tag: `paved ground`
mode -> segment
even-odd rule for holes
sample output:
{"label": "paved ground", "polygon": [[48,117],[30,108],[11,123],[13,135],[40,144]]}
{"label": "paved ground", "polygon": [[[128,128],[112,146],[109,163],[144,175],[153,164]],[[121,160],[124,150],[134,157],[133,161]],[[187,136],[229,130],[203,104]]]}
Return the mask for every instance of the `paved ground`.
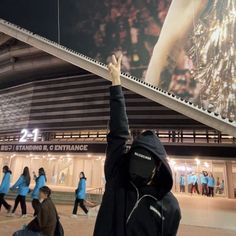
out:
{"label": "paved ground", "polygon": [[193,197],[186,195],[176,195],[179,201],[182,213],[182,224],[186,225],[190,225],[197,226],[224,229],[236,230],[236,200],[220,198],[219,197],[215,198],[211,198],[199,196],[193,196]]}
{"label": "paved ground", "polygon": [[[235,227],[236,211],[236,200],[220,199],[212,199],[199,197],[181,196],[177,195],[182,211],[182,221],[179,229],[178,236],[236,236],[236,230],[231,230]],[[86,216],[80,216],[76,219],[71,219],[70,217],[72,206],[68,205],[66,206],[58,205],[57,207],[63,225],[65,230],[65,236],[92,236],[95,220],[96,209],[91,211],[93,216],[88,217]],[[13,218],[6,217],[6,214],[3,209],[0,215],[0,236],[11,236],[14,231],[20,228],[24,224],[28,223],[33,218],[22,219],[18,216]],[[29,213],[33,213],[30,205],[28,205]]]}

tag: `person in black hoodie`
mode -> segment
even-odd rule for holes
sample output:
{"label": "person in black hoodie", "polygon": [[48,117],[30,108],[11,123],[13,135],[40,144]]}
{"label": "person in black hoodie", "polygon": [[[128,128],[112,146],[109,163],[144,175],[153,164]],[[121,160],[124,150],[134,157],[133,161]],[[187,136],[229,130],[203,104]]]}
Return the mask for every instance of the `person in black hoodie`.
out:
{"label": "person in black hoodie", "polygon": [[108,144],[106,153],[105,170],[106,185],[104,194],[100,209],[98,214],[94,231],[94,236],[172,236],[176,235],[181,217],[178,201],[170,191],[173,184],[172,174],[166,156],[165,149],[156,134],[152,131],[146,131],[139,136],[136,140],[134,140],[129,151],[127,151],[126,143],[129,138],[129,128],[125,105],[125,102],[121,87],[120,74],[122,55],[117,59],[113,54],[112,61],[108,66],[112,79],[112,85],[110,89],[110,131],[107,137]]}

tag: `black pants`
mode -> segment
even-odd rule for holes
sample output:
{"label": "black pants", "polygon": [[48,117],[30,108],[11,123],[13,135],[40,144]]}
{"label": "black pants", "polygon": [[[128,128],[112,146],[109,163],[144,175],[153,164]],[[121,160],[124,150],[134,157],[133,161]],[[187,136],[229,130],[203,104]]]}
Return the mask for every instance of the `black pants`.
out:
{"label": "black pants", "polygon": [[208,189],[207,184],[202,184],[202,195],[208,195]]}
{"label": "black pants", "polygon": [[84,200],[82,199],[80,199],[76,198],[74,205],[73,214],[77,214],[78,206],[79,205],[83,211],[84,211],[87,215],[88,211],[84,204]]}
{"label": "black pants", "polygon": [[208,196],[210,196],[214,197],[214,187],[208,187]]}
{"label": "black pants", "polygon": [[185,185],[180,185],[180,192],[185,192]]}
{"label": "black pants", "polygon": [[39,200],[37,199],[33,199],[32,202],[32,206],[34,210],[34,216],[38,215],[40,208],[41,205]]}
{"label": "black pants", "polygon": [[193,184],[188,184],[188,193],[191,193],[192,185]]}
{"label": "black pants", "polygon": [[0,193],[0,211],[1,209],[2,204],[5,208],[5,209],[9,211],[11,209],[11,205],[10,205],[6,202],[4,198],[5,196],[5,194],[4,193]]}
{"label": "black pants", "polygon": [[196,183],[194,185],[193,183],[191,189],[191,193],[192,195],[194,188],[195,190],[199,195],[200,193],[198,188],[198,184]]}
{"label": "black pants", "polygon": [[26,197],[21,195],[17,195],[16,200],[15,198],[15,202],[12,212],[13,214],[17,208],[19,203],[20,203],[22,212],[22,215],[25,215],[26,213]]}

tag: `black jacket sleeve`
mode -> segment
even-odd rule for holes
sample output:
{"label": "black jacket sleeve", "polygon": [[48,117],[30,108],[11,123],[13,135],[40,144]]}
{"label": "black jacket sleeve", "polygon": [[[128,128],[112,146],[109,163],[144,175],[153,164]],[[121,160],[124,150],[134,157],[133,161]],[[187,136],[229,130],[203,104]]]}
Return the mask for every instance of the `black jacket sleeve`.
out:
{"label": "black jacket sleeve", "polygon": [[129,137],[129,131],[128,120],[126,112],[125,101],[121,86],[111,86],[110,89],[110,131],[107,137],[107,141],[108,143],[106,153],[105,172],[106,182],[112,177],[112,175],[118,166],[121,159],[126,150],[126,143]]}
{"label": "black jacket sleeve", "polygon": [[48,221],[48,217],[47,210],[49,210],[44,208],[46,207],[41,207],[41,208],[37,216],[28,224],[27,228],[32,231],[37,232],[41,232],[43,228],[47,225]]}
{"label": "black jacket sleeve", "polygon": [[32,231],[35,232],[40,232],[41,230],[41,229],[38,222],[38,218],[36,217],[27,225],[27,229]]}
{"label": "black jacket sleeve", "polygon": [[165,209],[166,215],[165,213],[164,230],[164,235],[169,236],[176,236],[179,226],[181,218],[181,212],[178,201],[177,200],[174,195],[170,192],[166,194],[166,195],[163,199],[163,205]]}

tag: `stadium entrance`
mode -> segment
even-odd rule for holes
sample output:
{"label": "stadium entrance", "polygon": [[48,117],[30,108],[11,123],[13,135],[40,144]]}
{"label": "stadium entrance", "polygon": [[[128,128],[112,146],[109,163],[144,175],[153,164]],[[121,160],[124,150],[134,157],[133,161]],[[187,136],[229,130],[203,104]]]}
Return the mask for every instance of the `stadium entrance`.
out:
{"label": "stadium entrance", "polygon": [[[25,166],[29,167],[31,172],[37,172],[38,168],[43,167],[46,171],[48,181],[48,185],[59,191],[74,191],[79,179],[79,172],[84,171],[87,178],[87,186],[88,190],[95,190],[102,191],[105,184],[104,169],[106,142],[96,143],[55,143],[41,142],[43,143],[15,144],[0,144],[0,166],[9,165],[13,173],[12,179],[12,183],[16,181]],[[182,192],[185,194],[191,194],[191,176],[196,176],[200,195],[202,192],[202,181],[203,171],[209,175],[212,174],[215,180],[214,196],[236,198],[236,162],[231,160],[216,159],[209,156],[208,157],[178,156],[172,155],[168,157],[173,174],[174,181],[173,192]],[[184,186],[184,191],[181,191],[181,178]],[[3,176],[1,172],[0,178]]]}
{"label": "stadium entrance", "polygon": [[29,167],[31,172],[37,172],[39,167],[43,167],[47,173],[48,184],[59,190],[71,191],[77,186],[80,172],[85,171],[87,178],[87,183],[88,189],[96,189],[103,188],[104,184],[104,177],[103,173],[105,156],[104,156],[105,144],[49,144],[45,143],[43,144],[8,144],[0,145],[0,166],[9,165],[13,173],[12,182],[16,181],[25,166]]}

